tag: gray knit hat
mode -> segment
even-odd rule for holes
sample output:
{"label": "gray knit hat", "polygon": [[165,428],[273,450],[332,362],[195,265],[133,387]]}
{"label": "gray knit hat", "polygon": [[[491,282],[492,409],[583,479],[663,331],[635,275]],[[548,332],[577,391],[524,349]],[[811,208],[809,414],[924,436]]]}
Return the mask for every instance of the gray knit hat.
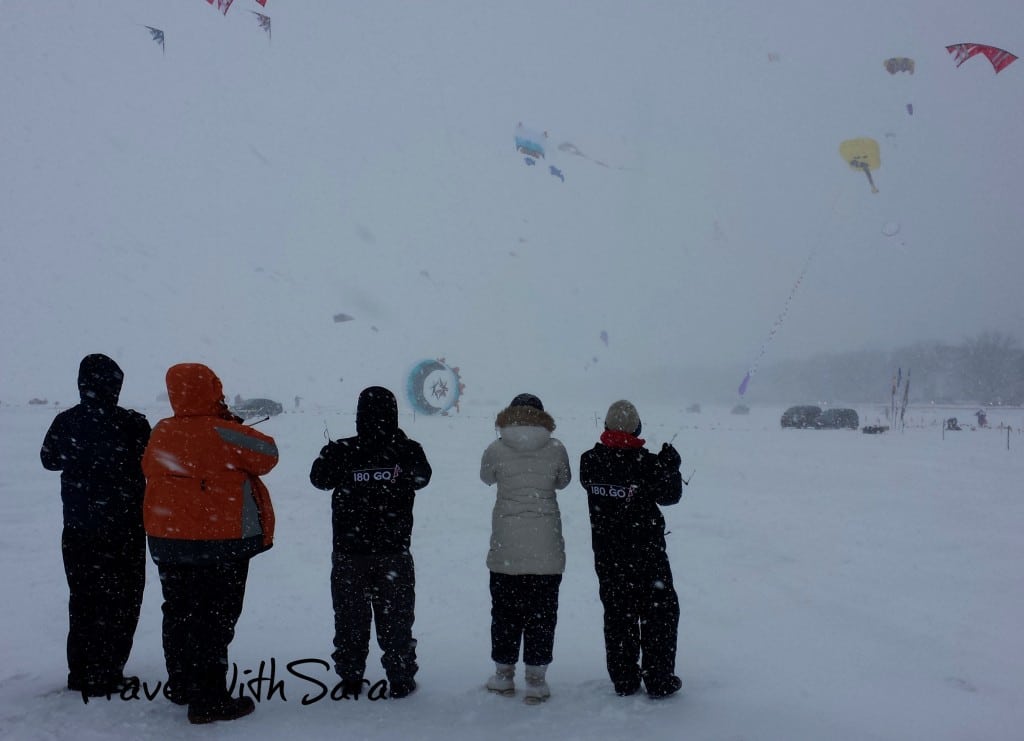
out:
{"label": "gray knit hat", "polygon": [[635,435],[639,433],[641,422],[639,415],[635,407],[631,402],[624,400],[615,401],[609,408],[605,420],[605,429],[624,432]]}

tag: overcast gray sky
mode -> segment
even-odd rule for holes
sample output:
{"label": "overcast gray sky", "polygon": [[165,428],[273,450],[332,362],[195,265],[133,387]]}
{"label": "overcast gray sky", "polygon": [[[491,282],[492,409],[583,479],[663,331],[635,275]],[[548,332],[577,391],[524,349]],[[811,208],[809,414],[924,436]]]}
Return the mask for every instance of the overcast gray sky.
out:
{"label": "overcast gray sky", "polygon": [[[244,395],[353,396],[366,382],[397,386],[417,359],[443,356],[462,369],[468,395],[591,387],[627,396],[630,372],[647,367],[724,366],[734,387],[752,363],[925,340],[959,341],[988,329],[1021,336],[1022,295],[1024,60],[997,74],[982,56],[957,67],[944,46],[971,41],[1024,52],[1024,3],[918,0],[854,3],[786,2],[351,2],[267,0],[273,37],[258,27],[254,0],[236,0],[225,17],[202,0],[0,0],[0,315],[0,401],[22,403],[34,395],[73,401],[77,362],[86,352],[107,352],[126,368],[126,396],[149,400],[160,390],[167,366],[185,360],[207,362]],[[549,131],[550,153],[566,181],[524,163],[512,146],[516,122]],[[882,149],[877,193],[838,156],[841,140],[872,137]],[[888,74],[882,61],[898,55],[915,59],[915,74]],[[165,31],[166,53],[150,38],[146,25]],[[556,151],[568,141],[589,158]],[[340,311],[356,320],[333,323]]]}

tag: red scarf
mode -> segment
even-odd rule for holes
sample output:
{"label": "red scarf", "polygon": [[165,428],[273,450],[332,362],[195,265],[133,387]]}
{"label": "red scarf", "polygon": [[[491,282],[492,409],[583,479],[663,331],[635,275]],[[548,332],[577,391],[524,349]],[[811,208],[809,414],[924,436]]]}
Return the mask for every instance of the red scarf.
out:
{"label": "red scarf", "polygon": [[643,447],[646,441],[632,434],[620,431],[606,429],[600,436],[600,440],[605,446],[616,448],[639,448]]}

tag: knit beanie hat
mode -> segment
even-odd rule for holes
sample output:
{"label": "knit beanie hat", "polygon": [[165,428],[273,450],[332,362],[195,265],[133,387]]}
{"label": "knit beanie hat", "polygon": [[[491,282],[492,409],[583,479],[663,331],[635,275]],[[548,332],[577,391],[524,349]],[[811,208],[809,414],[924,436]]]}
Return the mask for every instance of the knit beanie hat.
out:
{"label": "knit beanie hat", "polygon": [[641,422],[638,412],[633,404],[625,400],[615,401],[609,408],[605,420],[605,429],[623,432],[634,435],[639,435]]}
{"label": "knit beanie hat", "polygon": [[527,393],[521,393],[514,398],[510,404],[509,407],[525,406],[529,406],[541,411],[545,411],[541,401],[537,396]]}

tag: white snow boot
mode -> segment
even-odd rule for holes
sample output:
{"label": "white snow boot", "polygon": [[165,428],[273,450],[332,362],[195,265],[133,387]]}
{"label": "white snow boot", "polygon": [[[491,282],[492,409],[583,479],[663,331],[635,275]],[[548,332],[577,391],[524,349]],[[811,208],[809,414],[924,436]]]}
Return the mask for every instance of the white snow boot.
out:
{"label": "white snow boot", "polygon": [[515,693],[514,676],[515,670],[515,665],[501,664],[495,663],[496,670],[495,674],[488,679],[485,686],[491,692],[505,696],[513,696]]}
{"label": "white snow boot", "polygon": [[539,704],[547,700],[550,696],[550,690],[546,682],[545,675],[547,666],[532,666],[526,665],[525,670],[526,686],[524,702],[532,705]]}

